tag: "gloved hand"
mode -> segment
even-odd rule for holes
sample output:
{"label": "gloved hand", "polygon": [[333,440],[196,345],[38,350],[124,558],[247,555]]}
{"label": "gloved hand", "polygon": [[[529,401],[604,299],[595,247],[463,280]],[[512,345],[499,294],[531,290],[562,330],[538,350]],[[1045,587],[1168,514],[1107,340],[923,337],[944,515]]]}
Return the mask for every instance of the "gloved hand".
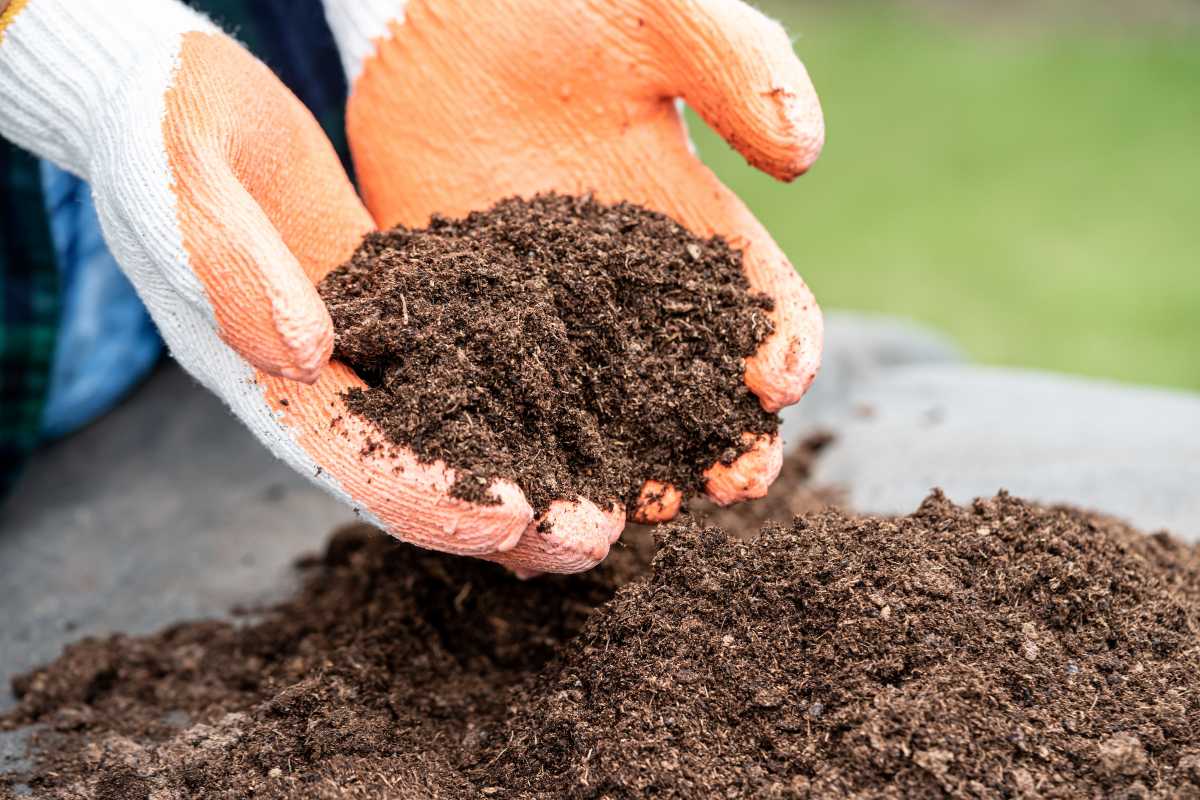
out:
{"label": "gloved hand", "polygon": [[[453,216],[488,207],[501,197],[551,191],[594,194],[603,201],[629,200],[665,213],[700,235],[721,234],[743,251],[750,286],[775,298],[775,332],[747,362],[745,381],[767,410],[776,411],[801,399],[819,367],[823,322],[811,293],[761,225],[693,154],[676,101],[682,97],[755,167],[786,181],[803,173],[819,155],[825,133],[817,96],[782,27],[736,0],[324,0],[351,84],[346,125],[363,196],[379,227],[424,225],[434,211]],[[588,568],[603,556],[624,525],[623,509],[603,510],[586,501],[553,504],[549,532],[532,527],[515,548],[487,556],[521,571],[569,572]],[[707,472],[709,496],[722,505],[764,495],[782,461],[779,437],[762,437],[732,466],[715,465]],[[676,488],[649,482],[642,492],[641,520],[665,520],[677,514],[681,497]]]}
{"label": "gloved hand", "polygon": [[143,299],[178,362],[224,401],[276,455],[400,538],[428,548],[473,556],[514,547],[531,521],[532,511],[516,486],[502,482],[494,488],[504,502],[480,508],[448,496],[454,476],[436,465],[422,465],[404,449],[372,447],[383,436],[343,407],[341,394],[361,382],[345,367],[329,361],[333,336],[330,318],[313,285],[330,269],[345,260],[373,225],[317,123],[270,71],[206,20],[173,0],[14,0],[0,21],[0,134],[90,181],[107,243]]}

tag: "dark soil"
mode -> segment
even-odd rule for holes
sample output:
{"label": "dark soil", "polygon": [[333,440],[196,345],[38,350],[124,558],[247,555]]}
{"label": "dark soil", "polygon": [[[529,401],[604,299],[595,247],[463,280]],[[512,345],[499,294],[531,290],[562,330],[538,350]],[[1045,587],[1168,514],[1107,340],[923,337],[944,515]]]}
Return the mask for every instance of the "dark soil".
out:
{"label": "dark soil", "polygon": [[37,770],[28,780],[42,797],[353,798],[1200,797],[1200,563],[1194,550],[1163,535],[1147,537],[1111,520],[1066,509],[1044,509],[1004,495],[958,508],[936,493],[913,516],[897,519],[860,518],[832,509],[813,511],[746,541],[689,521],[659,531],[659,548],[650,568],[641,548],[623,548],[592,574],[520,582],[493,565],[425,553],[358,526],[336,534],[324,555],[306,564],[307,581],[297,597],[252,623],[190,622],[153,636],[82,640],[51,665],[17,680],[20,707],[4,724],[39,723]]}
{"label": "dark soil", "polygon": [[536,512],[544,511],[552,500],[585,497],[606,508],[616,502],[631,509],[645,479],[656,479],[690,493],[702,493],[706,468],[744,453],[743,432],[775,432],[778,422],[744,386],[744,361],[771,331],[769,299],[749,291],[739,254],[719,238],[701,240],[665,216],[625,203],[607,207],[588,198],[545,195],[529,200],[511,199],[461,220],[435,218],[426,230],[397,229],[369,236],[350,262],[331,273],[319,287],[336,326],[335,357],[351,366],[370,387],[348,395],[349,408],[377,424],[390,442],[411,448],[423,461],[441,460],[457,469],[453,495],[478,502],[496,502],[488,487],[494,478],[509,478],[521,488]]}

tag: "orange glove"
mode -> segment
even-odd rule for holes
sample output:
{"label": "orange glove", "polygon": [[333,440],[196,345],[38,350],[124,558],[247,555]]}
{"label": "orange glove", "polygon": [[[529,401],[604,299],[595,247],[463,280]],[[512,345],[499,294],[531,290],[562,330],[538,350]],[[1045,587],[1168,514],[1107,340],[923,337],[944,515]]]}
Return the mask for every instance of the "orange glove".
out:
{"label": "orange glove", "polygon": [[[488,207],[503,197],[550,191],[577,194],[592,192],[603,201],[629,200],[669,215],[700,235],[721,234],[743,252],[750,286],[775,298],[775,332],[747,362],[745,381],[769,412],[799,401],[819,367],[823,321],[811,293],[761,224],[693,154],[676,100],[682,97],[753,165],[780,179],[791,180],[809,169],[823,145],[823,120],[816,94],[782,27],[737,0],[363,0],[326,0],[326,9],[351,80],[347,128],[365,202],[380,227],[424,225],[435,212],[453,216]],[[569,572],[588,568],[605,555],[625,523],[622,509],[603,510],[586,501],[553,504],[548,533],[533,526],[514,548],[486,556],[521,571]],[[737,463],[708,469],[708,496],[723,505],[764,495],[782,463],[779,437],[761,437]],[[675,488],[648,483],[638,518],[663,521],[676,515],[682,498]]]}
{"label": "orange glove", "polygon": [[384,435],[346,409],[341,398],[346,388],[363,385],[346,367],[329,361],[334,336],[329,315],[313,285],[350,255],[373,224],[312,114],[265,67],[203,17],[171,0],[16,0],[0,17],[0,134],[90,181],[108,247],[140,294],[178,363],[224,400],[252,432],[280,458],[396,536],[421,546],[475,556],[515,546],[532,519],[532,510],[515,484],[500,481],[492,488],[503,502],[482,508],[448,496],[455,476],[440,465],[424,465],[403,448],[372,448]]}

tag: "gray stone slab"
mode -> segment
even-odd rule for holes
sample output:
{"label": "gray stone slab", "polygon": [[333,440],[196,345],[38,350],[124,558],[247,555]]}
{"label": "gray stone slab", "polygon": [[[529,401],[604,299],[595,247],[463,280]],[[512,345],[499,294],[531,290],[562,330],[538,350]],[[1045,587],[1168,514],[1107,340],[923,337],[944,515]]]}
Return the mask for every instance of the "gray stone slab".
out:
{"label": "gray stone slab", "polygon": [[[0,731],[0,774],[26,772],[32,768],[32,764],[28,756],[28,741],[34,730],[33,728],[26,728],[13,731]],[[26,796],[32,793],[29,786],[22,784],[18,784],[12,787],[17,796]]]}
{"label": "gray stone slab", "polygon": [[805,420],[822,419],[840,419],[852,388],[879,371],[905,365],[963,362],[964,358],[960,350],[948,337],[909,321],[881,315],[842,311],[826,313],[823,363],[817,379],[800,404],[789,409],[784,413],[785,439],[794,431],[798,432],[806,427]]}
{"label": "gray stone slab", "polygon": [[861,372],[837,401],[807,414],[802,402],[788,425],[793,437],[812,427],[835,430],[837,439],[817,465],[815,480],[845,485],[853,508],[870,513],[906,513],[912,511],[932,487],[938,486],[959,503],[1003,489],[1030,499],[1073,504],[1117,515],[1146,530],[1168,529],[1189,540],[1200,538],[1200,396],[1035,372],[947,363],[928,363],[885,367]]}
{"label": "gray stone slab", "polygon": [[125,404],[87,430],[38,454],[0,514],[0,709],[10,704],[9,677],[56,656],[64,644],[85,635],[118,631],[147,632],[181,619],[225,614],[234,604],[258,602],[286,591],[292,563],[299,553],[318,547],[331,528],[352,518],[350,512],[271,456],[216,399],[174,366],[163,368]]}

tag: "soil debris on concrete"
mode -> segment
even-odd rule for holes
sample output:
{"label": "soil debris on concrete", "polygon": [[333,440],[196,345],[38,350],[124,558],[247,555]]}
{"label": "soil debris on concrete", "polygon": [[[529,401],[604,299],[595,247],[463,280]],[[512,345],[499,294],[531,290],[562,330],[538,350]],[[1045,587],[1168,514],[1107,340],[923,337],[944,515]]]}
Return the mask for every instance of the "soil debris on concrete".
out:
{"label": "soil debris on concrete", "polygon": [[423,461],[441,460],[457,470],[452,495],[482,503],[496,502],[488,487],[497,477],[513,480],[539,514],[554,500],[584,497],[606,508],[616,503],[631,510],[644,481],[652,478],[692,494],[703,493],[705,469],[745,452],[743,433],[775,433],[779,419],[764,411],[744,384],[744,361],[772,330],[770,298],[751,291],[743,272],[741,255],[720,238],[700,239],[667,217],[630,204],[605,205],[588,198],[543,194],[531,200],[511,199],[460,220],[435,218],[426,229],[399,228],[369,236],[351,260],[328,275],[319,287],[336,326],[335,357],[352,367],[369,387],[348,394],[348,407],[378,425],[391,443],[411,448]]}
{"label": "soil debris on concrete", "polygon": [[1003,494],[961,508],[935,493],[910,517],[873,519],[825,507],[738,537],[690,518],[657,531],[657,553],[626,546],[591,574],[520,582],[492,564],[425,553],[358,525],[337,533],[323,555],[306,561],[304,588],[291,600],[243,623],[186,622],[151,636],[83,640],[52,664],[16,679],[20,705],[0,726],[37,725],[34,774],[20,777],[41,797],[493,798],[930,797],[1200,797],[1200,565],[1196,550],[1162,534],[1147,536],[1105,517],[1027,503]]}

